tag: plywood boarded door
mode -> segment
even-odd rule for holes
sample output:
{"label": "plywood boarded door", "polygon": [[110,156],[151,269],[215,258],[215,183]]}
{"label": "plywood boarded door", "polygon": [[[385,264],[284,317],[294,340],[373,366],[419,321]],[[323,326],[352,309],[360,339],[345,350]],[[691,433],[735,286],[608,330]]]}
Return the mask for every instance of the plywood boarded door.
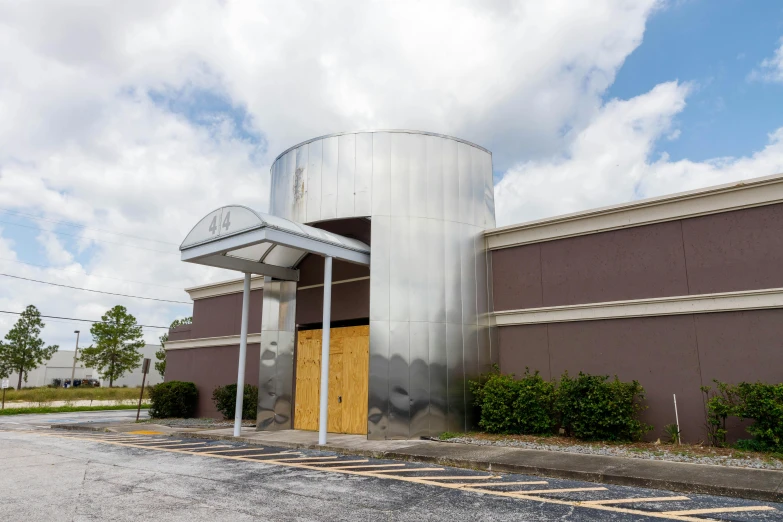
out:
{"label": "plywood boarded door", "polygon": [[[329,394],[328,431],[335,433],[367,434],[368,371],[369,357],[369,326],[359,327],[333,328],[330,333]],[[299,331],[297,347],[297,365],[294,425],[295,429],[318,430],[320,386],[321,330]]]}

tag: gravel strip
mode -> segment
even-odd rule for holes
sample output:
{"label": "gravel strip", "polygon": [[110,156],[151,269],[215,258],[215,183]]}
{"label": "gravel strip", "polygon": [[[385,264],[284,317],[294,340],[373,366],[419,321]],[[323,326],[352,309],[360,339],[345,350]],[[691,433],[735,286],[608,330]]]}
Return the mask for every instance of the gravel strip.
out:
{"label": "gravel strip", "polygon": [[656,460],[739,467],[763,469],[783,470],[783,461],[771,458],[763,460],[755,457],[738,458],[718,455],[711,456],[689,455],[685,451],[681,452],[664,447],[654,450],[644,450],[636,448],[632,450],[619,446],[574,444],[570,445],[555,445],[536,442],[513,440],[489,440],[463,436],[448,439],[444,442],[490,446],[513,447],[528,449],[623,457],[650,460]]}

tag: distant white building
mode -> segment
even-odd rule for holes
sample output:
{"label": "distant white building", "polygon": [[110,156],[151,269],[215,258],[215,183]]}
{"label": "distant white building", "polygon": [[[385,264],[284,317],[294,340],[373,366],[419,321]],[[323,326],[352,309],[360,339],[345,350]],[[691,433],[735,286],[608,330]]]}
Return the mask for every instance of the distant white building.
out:
{"label": "distant white building", "polygon": [[[151,359],[150,368],[144,385],[154,385],[163,382],[161,375],[155,370],[154,365],[156,361],[155,352],[160,349],[160,345],[152,345],[148,344],[139,350],[142,354],[143,358],[147,358]],[[134,387],[141,386],[142,382],[142,369],[141,364],[132,372],[127,373],[119,379],[115,380],[113,384],[114,387],[123,387],[121,386]],[[98,377],[100,380],[102,388],[109,386],[109,380]]]}
{"label": "distant white building", "polygon": [[[53,355],[51,359],[38,367],[28,372],[27,381],[22,380],[22,388],[39,387],[51,385],[55,379],[70,379],[73,366],[74,350],[60,350]],[[155,353],[160,347],[159,345],[145,345],[140,351],[144,358],[151,358],[150,370],[147,376],[146,384],[154,385],[164,381],[159,373],[154,369]],[[102,386],[109,386],[109,379],[103,379],[95,369],[85,367],[81,362],[77,360],[75,371],[75,379],[99,379]],[[132,387],[141,386],[142,380],[141,363],[138,368],[122,377],[114,382],[115,387],[127,386]],[[10,386],[15,388],[18,381],[18,373],[13,373],[8,377]]]}

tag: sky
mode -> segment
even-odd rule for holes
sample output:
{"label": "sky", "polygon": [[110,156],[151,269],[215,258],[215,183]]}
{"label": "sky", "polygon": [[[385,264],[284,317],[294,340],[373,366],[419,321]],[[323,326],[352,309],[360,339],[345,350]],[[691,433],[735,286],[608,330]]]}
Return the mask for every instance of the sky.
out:
{"label": "sky", "polygon": [[[264,211],[268,206],[270,164],[277,154],[295,143],[331,132],[385,128],[417,129],[458,136],[492,150],[498,226],[749,178],[783,172],[783,4],[776,0],[581,0],[329,1],[145,0],[114,2],[64,0],[0,1],[0,312],[20,312],[32,303],[45,315],[96,320],[115,304],[123,305],[145,326],[165,326],[193,310],[184,288],[236,277],[235,273],[180,263],[178,245],[197,220],[223,204],[243,204]],[[47,318],[43,339],[71,350],[77,328],[89,344],[89,323]],[[0,337],[6,334],[18,316],[0,313]],[[155,342],[164,329],[144,328],[146,341]],[[114,296],[28,280],[134,296]]]}

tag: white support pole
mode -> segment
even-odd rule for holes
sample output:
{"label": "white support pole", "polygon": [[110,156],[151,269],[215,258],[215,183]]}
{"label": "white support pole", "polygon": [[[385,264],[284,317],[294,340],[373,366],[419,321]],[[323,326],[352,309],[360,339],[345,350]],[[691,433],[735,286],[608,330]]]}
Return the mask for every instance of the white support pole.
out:
{"label": "white support pole", "polygon": [[324,284],[322,336],[321,371],[320,394],[319,437],[319,445],[326,445],[328,415],[328,396],[329,370],[331,307],[332,273],[332,257],[325,257],[324,262]]}
{"label": "white support pole", "polygon": [[244,385],[246,360],[248,325],[251,273],[245,273],[243,291],[239,360],[238,366],[237,389],[234,429],[233,435],[238,438],[241,433],[241,428],[243,408]]}

